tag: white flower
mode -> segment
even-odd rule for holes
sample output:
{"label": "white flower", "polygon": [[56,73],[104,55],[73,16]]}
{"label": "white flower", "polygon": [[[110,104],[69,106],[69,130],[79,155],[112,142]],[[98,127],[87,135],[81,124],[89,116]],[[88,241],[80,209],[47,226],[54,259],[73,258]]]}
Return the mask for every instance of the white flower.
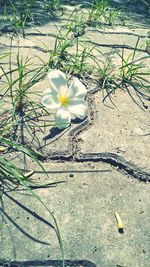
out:
{"label": "white flower", "polygon": [[43,93],[42,99],[41,101],[44,106],[50,109],[56,109],[55,117],[55,121],[56,125],[59,129],[63,129],[69,126],[71,122],[71,118],[72,119],[78,118],[83,119],[86,117],[87,113],[87,102],[84,100],[87,93],[85,86],[80,82],[78,78],[74,78],[69,88],[68,89],[67,82],[66,78],[64,74],[64,73],[58,70],[48,72],[48,76],[50,83],[50,88],[46,89]]}

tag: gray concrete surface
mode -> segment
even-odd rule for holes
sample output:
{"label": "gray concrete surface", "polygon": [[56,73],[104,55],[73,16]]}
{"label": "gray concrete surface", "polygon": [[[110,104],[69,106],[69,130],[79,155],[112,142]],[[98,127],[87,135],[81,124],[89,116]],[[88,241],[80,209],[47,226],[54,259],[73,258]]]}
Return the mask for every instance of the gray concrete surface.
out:
{"label": "gray concrete surface", "polygon": [[[44,167],[48,170],[49,178],[42,174],[38,167],[29,162],[28,165],[29,170],[35,168],[35,173],[32,178],[35,183],[56,183],[56,187],[43,188],[35,190],[56,217],[60,227],[65,251],[65,259],[74,260],[86,260],[93,263],[93,265],[87,264],[81,266],[114,267],[112,266],[149,267],[150,246],[149,233],[149,201],[150,189],[149,184],[139,183],[132,178],[121,173],[106,164],[63,162],[45,163]],[[2,215],[2,222],[5,226],[1,230],[1,260],[14,261],[32,261],[39,266],[38,261],[44,261],[46,266],[57,266],[50,263],[46,265],[46,261],[51,260],[60,260],[60,255],[58,243],[53,230],[48,223],[53,223],[47,211],[31,196],[25,191],[8,191],[4,194],[1,202],[4,213],[4,218]],[[114,213],[117,211],[120,215],[124,225],[124,234],[119,234],[116,219]],[[57,185],[60,181],[65,182]]]}
{"label": "gray concrete surface", "polygon": [[[24,140],[27,145],[42,152],[45,157],[43,164],[48,173],[48,178],[36,164],[26,158],[26,170],[36,171],[30,180],[36,184],[33,188],[57,218],[64,246],[66,267],[149,267],[150,251],[149,219],[150,207],[149,199],[150,195],[150,187],[148,181],[150,181],[150,165],[149,161],[150,155],[149,139],[150,135],[149,104],[148,100],[143,100],[145,106],[144,111],[136,105],[128,94],[119,89],[112,95],[113,105],[108,99],[103,103],[101,88],[96,86],[94,80],[90,81],[84,80],[87,87],[88,95],[87,99],[89,106],[88,118],[83,122],[73,123],[71,127],[61,132],[58,131],[51,126],[39,131],[38,125],[33,133],[24,129]],[[0,266],[50,266],[61,267],[61,258],[59,246],[53,227],[53,220],[46,210],[25,190],[21,187],[16,188],[6,182],[1,200],[0,215]],[[143,50],[140,55],[148,56],[145,49],[148,27],[145,22],[136,29],[117,26],[111,29],[100,29],[96,32],[88,28],[85,36],[80,37],[82,41],[95,42],[105,55],[117,49],[120,53],[122,46],[129,46],[124,49],[127,56],[133,51],[138,35],[141,36],[139,48]],[[13,42],[13,53],[12,58],[14,62],[18,50],[18,46],[23,57],[29,56],[33,58],[33,68],[41,64],[37,55],[46,63],[49,55],[45,50],[53,49],[55,41],[54,36],[45,36],[46,34],[55,35],[55,27],[50,23],[46,25],[27,30],[28,35],[24,39],[20,36],[15,38]],[[41,92],[49,86],[48,80],[46,77],[33,87],[32,91],[37,91],[38,95],[33,94],[33,99],[39,103]],[[23,156],[18,153],[9,151],[5,157],[24,169]],[[5,52],[9,51],[10,40],[8,35],[0,37],[0,51]],[[37,125],[54,123],[54,115],[39,117]],[[124,234],[119,233],[115,216],[116,210],[120,215],[124,225]],[[120,61],[114,54],[115,70],[120,66]],[[2,65],[7,69],[8,63],[5,59]],[[56,24],[59,26],[65,23],[65,19]],[[149,64],[146,63],[145,70],[149,69]],[[70,51],[74,52],[74,47],[70,47]],[[114,49],[113,44],[119,44]],[[134,98],[141,104],[134,94]],[[41,46],[44,51],[40,50]]]}
{"label": "gray concrete surface", "polygon": [[[149,135],[150,131],[149,116],[149,109],[141,110],[137,104],[133,103],[133,99],[129,95],[127,92],[119,91],[119,90],[111,96],[112,103],[108,97],[105,102],[102,104],[103,96],[101,92],[97,92],[94,97],[93,111],[96,114],[92,125],[88,127],[88,131],[84,131],[80,136],[81,150],[81,154],[111,153],[122,157],[129,162],[131,162],[140,167],[148,171],[150,164],[150,154]],[[132,95],[139,105],[139,100],[135,94]],[[149,105],[148,101],[145,101],[145,106]]]}

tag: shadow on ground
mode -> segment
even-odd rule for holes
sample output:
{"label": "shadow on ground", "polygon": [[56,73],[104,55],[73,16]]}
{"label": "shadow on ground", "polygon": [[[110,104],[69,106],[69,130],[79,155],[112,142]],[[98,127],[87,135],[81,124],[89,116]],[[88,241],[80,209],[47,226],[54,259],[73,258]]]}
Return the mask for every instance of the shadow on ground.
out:
{"label": "shadow on ground", "polygon": [[[16,261],[9,261],[4,259],[0,259],[0,266],[7,267],[23,267],[42,266],[57,267],[61,267],[62,265],[62,261],[60,260],[36,260]],[[4,210],[3,203],[2,199],[1,198],[1,203],[3,208],[0,208],[0,211],[2,215],[3,219],[2,219],[4,224],[7,220],[23,234],[34,242],[39,243],[42,245],[50,245],[50,244],[38,239],[31,235],[16,223],[14,219],[13,220],[9,214]],[[10,199],[16,205],[21,208],[36,219],[40,221],[50,227],[54,229],[54,226],[51,224],[45,219],[40,216],[35,212],[34,212],[30,209],[14,198],[8,194],[4,193],[6,197]],[[90,261],[83,259],[85,260],[65,260],[65,266],[68,267],[96,267],[96,265]],[[48,257],[50,257],[49,254]]]}

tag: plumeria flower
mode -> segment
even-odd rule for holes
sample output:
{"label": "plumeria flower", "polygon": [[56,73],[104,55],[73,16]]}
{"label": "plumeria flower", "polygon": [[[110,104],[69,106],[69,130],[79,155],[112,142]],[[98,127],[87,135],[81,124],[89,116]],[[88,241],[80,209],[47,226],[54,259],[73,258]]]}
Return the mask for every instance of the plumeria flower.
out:
{"label": "plumeria flower", "polygon": [[68,87],[66,78],[64,74],[64,73],[59,70],[53,70],[48,73],[48,77],[50,82],[50,88],[46,89],[43,93],[41,103],[46,107],[50,109],[54,109],[56,110],[55,115],[55,121],[57,128],[62,129],[63,129],[69,126],[71,122],[71,119],[79,118],[80,119],[84,119],[87,115],[87,108],[88,108],[86,100],[85,102],[85,97],[87,93],[85,86],[80,82],[78,78],[74,78],[74,79],[71,84],[70,87]]}

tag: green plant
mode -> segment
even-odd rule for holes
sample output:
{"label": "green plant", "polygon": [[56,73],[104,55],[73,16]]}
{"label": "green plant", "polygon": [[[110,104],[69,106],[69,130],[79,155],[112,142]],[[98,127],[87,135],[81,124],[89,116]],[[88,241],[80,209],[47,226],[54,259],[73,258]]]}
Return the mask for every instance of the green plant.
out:
{"label": "green plant", "polygon": [[[150,91],[149,78],[150,74],[149,70],[146,70],[145,66],[146,60],[149,60],[149,56],[144,56],[140,57],[137,53],[137,49],[139,42],[139,37],[138,39],[133,52],[126,56],[125,51],[125,49],[122,49],[122,53],[121,54],[117,52],[117,54],[121,60],[121,65],[118,70],[119,71],[118,76],[114,73],[110,76],[109,72],[109,68],[106,66],[106,71],[104,72],[106,77],[103,83],[104,86],[103,86],[107,93],[105,97],[104,96],[104,100],[108,97],[110,97],[113,92],[117,89],[119,88],[123,90],[126,90],[127,92],[135,103],[141,108],[147,108],[147,107],[144,103],[144,99],[150,99]],[[137,102],[137,97],[140,100],[138,101]],[[139,104],[139,101],[140,101],[141,104]]]}
{"label": "green plant", "polygon": [[68,33],[72,33],[73,34],[73,38],[76,38],[81,36],[85,34],[85,30],[87,25],[86,24],[86,16],[85,11],[84,13],[81,9],[80,11],[75,9],[74,11],[73,9],[73,11],[69,17],[67,25],[65,25],[65,29],[66,27],[68,31]]}
{"label": "green plant", "polygon": [[104,54],[104,60],[101,61],[101,65],[98,69],[97,71],[98,79],[98,85],[100,85],[103,96],[103,103],[108,97],[109,99],[114,106],[115,106],[115,104],[112,99],[111,96],[119,86],[119,78],[115,73],[115,66],[113,62],[113,54],[116,52],[112,52],[108,54],[110,55],[105,56]]}
{"label": "green plant", "polygon": [[114,22],[118,19],[119,15],[118,10],[114,8],[108,8],[104,15],[105,21],[107,22],[109,26],[112,26]]}
{"label": "green plant", "polygon": [[150,12],[150,0],[139,0],[140,4],[144,6],[147,11]]}
{"label": "green plant", "polygon": [[150,40],[148,40],[150,39],[146,40],[146,50],[149,55],[150,53]]}
{"label": "green plant", "polygon": [[44,0],[42,4],[43,4],[44,8],[47,12],[52,12],[58,10],[56,9],[60,9],[61,5],[61,1],[59,0]]}
{"label": "green plant", "polygon": [[[39,105],[32,101],[28,94],[28,90],[38,81],[43,77],[44,73],[43,68],[31,69],[31,58],[26,58],[24,61],[18,52],[16,59],[16,65],[12,67],[12,53],[10,49],[10,53],[0,54],[0,61],[5,58],[9,58],[9,70],[5,71],[1,63],[1,69],[3,73],[0,80],[1,86],[2,92],[1,90],[0,103],[1,112],[0,123],[0,186],[0,197],[2,197],[4,191],[11,188],[15,188],[22,185],[40,204],[44,206],[49,213],[53,220],[54,224],[53,228],[57,236],[59,244],[62,257],[62,267],[64,267],[64,254],[62,241],[57,221],[54,215],[45,204],[41,198],[31,189],[33,185],[37,185],[31,181],[28,177],[32,172],[26,174],[25,162],[24,160],[26,156],[35,162],[39,166],[48,177],[48,175],[46,171],[41,163],[38,158],[41,154],[28,148],[23,144],[18,143],[14,141],[13,131],[19,127],[23,123],[25,118],[28,116],[32,119],[32,114],[38,114],[37,108]],[[5,153],[15,151],[22,153],[23,157],[24,171],[22,170],[15,164],[10,160],[7,159]],[[5,225],[1,224],[0,228],[5,227]],[[4,108],[4,104],[6,107],[6,113]],[[30,110],[27,109],[30,104]]]}
{"label": "green plant", "polygon": [[70,40],[68,37],[68,32],[64,35],[61,34],[61,30],[60,30],[56,37],[55,44],[55,45],[54,49],[50,52],[49,57],[48,63],[48,67],[53,68],[58,68],[63,69],[63,63],[68,60],[69,52],[69,48],[73,45],[74,41],[75,40]]}
{"label": "green plant", "polygon": [[102,23],[105,14],[108,8],[108,1],[106,0],[95,0],[93,4],[91,4],[91,6],[88,11],[88,15],[87,22],[88,25],[93,25],[94,23],[94,25],[98,22]]}
{"label": "green plant", "polygon": [[127,21],[128,20],[130,15],[128,11],[126,10],[122,10],[124,9],[118,11],[118,19],[122,26],[125,26]]}
{"label": "green plant", "polygon": [[99,67],[99,73],[98,71],[99,77],[99,82],[101,83],[102,87],[102,88],[106,87],[106,83],[107,85],[111,80],[112,82],[113,74],[113,67],[112,58],[110,57],[106,57],[104,61],[102,61],[102,65],[100,69]]}
{"label": "green plant", "polygon": [[124,48],[122,51],[122,55],[118,54],[121,59],[121,65],[120,69],[121,79],[121,84],[122,88],[126,89],[134,101],[136,101],[135,100],[130,92],[131,87],[135,93],[139,98],[141,102],[143,106],[144,104],[142,100],[144,98],[149,99],[150,88],[149,81],[146,77],[150,76],[150,72],[147,70],[145,70],[145,63],[146,59],[149,59],[149,56],[147,56],[141,57],[137,56],[137,49],[139,42],[139,37],[138,39],[133,52],[127,57],[125,57],[124,52]]}
{"label": "green plant", "polygon": [[24,0],[19,0],[14,3],[12,2],[14,1],[9,0],[8,4],[4,3],[4,13],[3,18],[5,23],[5,27],[11,28],[14,33],[18,33],[21,30],[23,34],[24,36],[25,34],[25,28],[28,23],[33,22],[32,10],[35,0],[28,1]]}
{"label": "green plant", "polygon": [[86,43],[82,45],[78,39],[77,37],[76,41],[75,46],[76,44],[76,51],[67,65],[66,63],[64,67],[66,71],[73,75],[80,76],[78,77],[84,78],[84,76],[88,76],[96,74],[96,72],[99,67],[99,61],[95,55],[96,54],[94,54],[97,50],[95,46],[90,46]]}
{"label": "green plant", "polygon": [[[2,65],[0,67],[3,73],[1,77],[1,84],[4,84],[3,92],[0,99],[0,109],[1,117],[0,121],[1,123],[0,128],[0,132],[3,136],[11,133],[11,138],[13,135],[16,139],[16,134],[19,129],[20,133],[19,136],[23,136],[23,131],[24,127],[32,127],[32,120],[29,119],[33,116],[37,118],[41,115],[42,106],[32,99],[32,94],[35,95],[39,93],[31,90],[32,86],[36,84],[40,80],[44,77],[46,73],[45,66],[34,68],[32,68],[32,58],[28,58],[23,59],[19,52],[16,56],[16,65],[12,67],[12,54],[10,50],[9,57],[9,70],[6,72]],[[9,110],[4,108],[6,105],[9,106]],[[22,143],[25,143],[22,138]],[[35,128],[35,121],[33,125]],[[30,121],[30,123],[27,122]]]}
{"label": "green plant", "polygon": [[[30,181],[28,186],[28,181],[26,177],[19,168],[15,165],[9,160],[5,159],[4,155],[0,155],[0,179],[2,191],[1,194],[1,198],[4,189],[5,191],[5,187],[10,186],[10,182],[11,183],[17,186],[18,186],[19,183],[21,185],[46,209],[52,218],[54,223],[54,227],[53,228],[57,236],[60,247],[62,259],[62,267],[64,267],[64,254],[63,245],[62,241],[58,224],[56,219],[54,215],[46,205],[42,199],[30,188],[31,181]],[[42,169],[45,174],[47,174],[45,170],[40,162],[37,158],[37,156],[34,151],[30,150],[27,148],[21,145],[14,142],[10,139],[4,138],[0,136],[0,144],[7,146],[23,153],[36,162]],[[0,228],[4,226],[0,225]]]}
{"label": "green plant", "polygon": [[[121,66],[117,70],[113,62],[113,58],[110,56],[105,59],[98,71],[99,79],[99,84],[101,85],[103,96],[104,96],[103,101],[105,101],[108,96],[112,103],[111,94],[113,93],[118,89],[126,90],[134,102],[141,108],[147,108],[144,102],[144,99],[150,99],[150,87],[149,83],[150,71],[145,68],[146,64],[146,60],[149,60],[149,56],[139,56],[138,50],[139,38],[138,38],[133,52],[132,52],[127,56],[123,47],[122,53],[115,52],[121,60]],[[136,101],[138,97],[139,101]],[[115,105],[115,103],[112,104]]]}
{"label": "green plant", "polygon": [[34,0],[29,1],[27,0],[19,0],[15,1],[9,0],[8,3],[4,2],[3,13],[3,23],[2,30],[4,27],[4,31],[7,32],[8,31],[17,34],[21,32],[25,38],[25,31],[26,27],[36,23],[42,23],[43,19],[45,22],[45,12],[46,12],[48,16],[46,17],[50,18],[51,16],[54,17],[56,13],[55,11],[60,10],[64,11],[63,10],[61,6],[61,1],[59,0],[46,0],[42,1]]}
{"label": "green plant", "polygon": [[72,36],[70,37],[71,30],[70,26],[68,29],[67,27],[67,32],[63,34],[61,28],[57,36],[55,41],[55,45],[54,49],[50,52],[48,62],[45,67],[47,69],[52,68],[59,68],[59,69],[68,73],[72,75],[77,75],[81,77],[85,75],[87,76],[89,74],[94,73],[99,66],[97,57],[93,54],[97,50],[95,46],[91,46],[86,42],[80,42],[80,40],[78,37],[72,38]]}

